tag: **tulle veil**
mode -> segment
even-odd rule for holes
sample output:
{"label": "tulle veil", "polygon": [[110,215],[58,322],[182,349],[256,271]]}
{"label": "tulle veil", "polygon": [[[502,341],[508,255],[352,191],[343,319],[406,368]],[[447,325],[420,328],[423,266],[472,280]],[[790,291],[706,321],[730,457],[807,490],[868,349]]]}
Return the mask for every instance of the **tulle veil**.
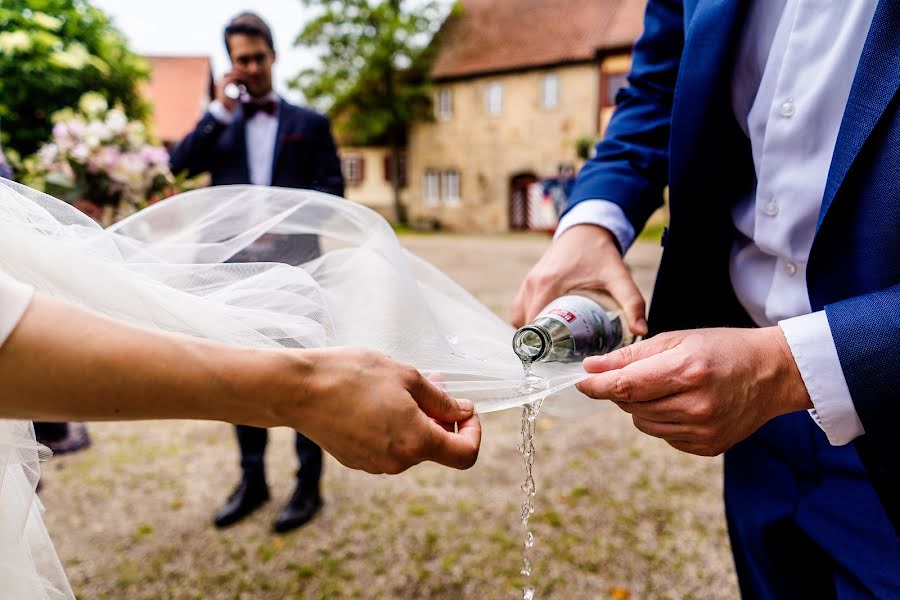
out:
{"label": "tulle veil", "polygon": [[[314,191],[254,186],[211,187],[184,193],[149,207],[105,230],[69,205],[24,186],[0,178],[0,270],[46,293],[128,322],[251,347],[294,348],[361,346],[376,349],[419,369],[454,396],[472,399],[481,413],[515,407],[553,393],[557,412],[584,413],[588,405],[573,386],[586,377],[579,364],[537,365],[536,373],[545,379],[541,390],[523,389],[522,366],[510,348],[513,329],[435,267],[405,250],[384,218],[361,205]],[[45,594],[15,596],[43,598],[70,597],[71,593],[44,531],[34,490],[38,469],[39,450],[28,424],[0,422],[0,466],[3,470],[0,511],[0,580],[8,582],[4,569],[23,574],[18,580]]]}

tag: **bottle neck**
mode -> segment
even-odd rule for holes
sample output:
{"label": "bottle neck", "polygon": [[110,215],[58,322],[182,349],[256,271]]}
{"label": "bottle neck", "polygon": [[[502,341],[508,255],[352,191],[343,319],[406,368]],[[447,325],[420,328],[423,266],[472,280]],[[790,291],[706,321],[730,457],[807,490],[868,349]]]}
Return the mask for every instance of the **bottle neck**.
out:
{"label": "bottle neck", "polygon": [[552,342],[550,333],[543,326],[532,324],[520,328],[513,337],[513,348],[518,357],[525,363],[531,363],[543,360],[549,353],[551,348]]}

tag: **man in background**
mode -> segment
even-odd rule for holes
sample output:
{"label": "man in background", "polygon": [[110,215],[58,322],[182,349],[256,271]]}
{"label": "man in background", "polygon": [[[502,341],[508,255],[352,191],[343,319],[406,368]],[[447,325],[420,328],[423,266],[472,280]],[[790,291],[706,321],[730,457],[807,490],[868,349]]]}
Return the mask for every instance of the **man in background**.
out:
{"label": "man in background", "polygon": [[[191,175],[209,171],[214,185],[247,184],[307,189],[343,196],[343,182],[339,159],[328,119],[320,114],[288,103],[272,90],[272,70],[276,57],[271,30],[259,16],[246,12],[235,17],[225,28],[224,39],[233,67],[218,84],[215,98],[195,128],[171,153],[171,167],[174,174],[186,171]],[[267,443],[267,430],[254,427],[236,426],[241,455],[242,477],[235,490],[215,516],[214,522],[217,527],[231,526],[253,512],[270,498],[264,468],[264,454]],[[274,523],[275,532],[290,531],[308,522],[322,506],[319,485],[322,469],[322,450],[313,442],[297,432],[295,448],[300,464],[295,492]],[[274,259],[298,264],[315,257],[319,252],[317,239],[301,236],[262,239],[233,258],[233,262]]]}

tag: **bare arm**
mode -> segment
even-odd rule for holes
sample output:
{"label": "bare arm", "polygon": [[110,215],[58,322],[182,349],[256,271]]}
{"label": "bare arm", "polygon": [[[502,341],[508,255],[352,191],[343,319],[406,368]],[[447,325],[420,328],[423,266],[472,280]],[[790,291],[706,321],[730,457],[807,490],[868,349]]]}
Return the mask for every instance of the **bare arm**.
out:
{"label": "bare arm", "polygon": [[[287,351],[241,348],[197,338],[137,328],[42,295],[36,295],[17,327],[0,349],[0,418],[54,420],[212,419],[264,427],[284,425],[300,430],[348,466],[374,472],[398,472],[427,459],[463,469],[474,464],[480,442],[480,426],[470,403],[455,401],[422,378],[415,370],[372,351],[345,349]],[[460,434],[451,433],[436,422],[461,422]]]}

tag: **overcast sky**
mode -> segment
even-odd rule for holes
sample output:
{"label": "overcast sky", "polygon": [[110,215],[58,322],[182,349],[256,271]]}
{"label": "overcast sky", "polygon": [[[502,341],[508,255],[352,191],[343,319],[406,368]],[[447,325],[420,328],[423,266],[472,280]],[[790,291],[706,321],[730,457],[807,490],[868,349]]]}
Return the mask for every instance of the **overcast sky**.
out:
{"label": "overcast sky", "polygon": [[272,29],[278,58],[275,67],[275,90],[293,101],[301,101],[298,93],[287,90],[286,82],[302,69],[315,64],[315,55],[307,49],[293,47],[293,41],[311,15],[309,10],[302,6],[299,0],[201,0],[156,0],[152,2],[136,2],[132,0],[92,0],[93,4],[107,12],[128,40],[132,49],[141,54],[166,55],[210,55],[217,78],[229,69],[230,65],[222,38],[223,27],[233,16],[250,8],[267,21]]}

